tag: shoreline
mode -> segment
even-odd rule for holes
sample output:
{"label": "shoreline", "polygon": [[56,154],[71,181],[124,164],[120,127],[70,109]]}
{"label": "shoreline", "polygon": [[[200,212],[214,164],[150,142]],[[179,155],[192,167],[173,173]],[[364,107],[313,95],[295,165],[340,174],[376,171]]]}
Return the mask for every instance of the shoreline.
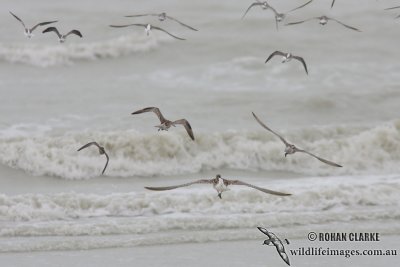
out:
{"label": "shoreline", "polygon": [[[74,266],[96,267],[105,266],[127,266],[131,265],[138,266],[189,266],[193,267],[208,266],[266,266],[286,266],[273,247],[262,246],[264,237],[261,233],[258,240],[229,241],[219,242],[172,244],[139,247],[117,248],[88,250],[52,251],[13,253],[0,253],[0,262],[3,266],[36,267],[57,266],[61,267]],[[299,256],[289,255],[290,261],[293,266],[332,266],[338,264],[343,264],[347,266],[360,266],[367,267],[380,266],[384,260],[384,266],[395,266],[398,261],[398,256],[355,256],[348,258],[344,256]],[[368,249],[399,249],[400,235],[390,235],[383,238],[379,244],[366,242],[360,243],[340,243],[335,242],[323,243],[319,242],[313,243],[304,239],[290,239],[290,245],[286,245],[286,250],[290,255],[290,250],[295,250],[304,247],[317,247],[348,250],[355,249],[361,250]]]}

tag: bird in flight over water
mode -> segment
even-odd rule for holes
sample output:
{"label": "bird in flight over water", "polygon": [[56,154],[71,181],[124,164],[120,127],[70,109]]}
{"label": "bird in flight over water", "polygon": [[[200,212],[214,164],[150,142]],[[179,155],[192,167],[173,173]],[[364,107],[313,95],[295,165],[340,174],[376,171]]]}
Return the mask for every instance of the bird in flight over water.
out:
{"label": "bird in flight over water", "polygon": [[128,15],[124,17],[135,17],[152,16],[157,16],[159,21],[163,21],[168,20],[166,19],[172,20],[187,28],[188,28],[194,31],[198,31],[198,30],[178,20],[177,19],[167,15],[165,12],[161,12],[163,13],[152,13],[146,14]]}
{"label": "bird in flight over water", "polygon": [[105,155],[107,160],[102,172],[103,175],[108,165],[109,159],[109,157],[105,150],[105,148],[101,146],[96,142],[91,142],[89,143],[88,143],[77,150],[78,151],[79,151],[93,145],[98,147],[99,153],[101,155]]}
{"label": "bird in flight over water", "polygon": [[72,30],[66,34],[64,35],[59,33],[59,31],[54,27],[49,27],[44,30],[43,33],[51,32],[55,32],[57,34],[60,43],[64,43],[66,40],[67,36],[71,35],[72,34],[79,36],[81,38],[83,37],[79,30]]}
{"label": "bird in flight over water", "polygon": [[305,70],[308,75],[308,71],[307,66],[304,59],[302,57],[296,56],[290,53],[284,53],[280,51],[275,51],[266,59],[265,63],[266,63],[272,58],[275,56],[283,56],[282,61],[282,63],[285,63],[290,61],[293,59],[295,59],[301,62],[302,63]]}
{"label": "bird in flight over water", "polygon": [[196,184],[212,184],[214,189],[217,191],[219,199],[220,198],[222,198],[222,193],[229,190],[228,186],[233,185],[241,185],[245,186],[261,191],[265,193],[270,194],[281,196],[287,196],[291,195],[291,194],[274,191],[243,182],[238,180],[230,180],[222,178],[221,175],[217,174],[215,178],[211,179],[203,179],[192,182],[187,183],[173,186],[159,187],[145,187],[146,189],[156,191],[160,191],[176,189],[177,188],[190,186]]}
{"label": "bird in flight over water", "polygon": [[331,166],[338,167],[342,167],[342,166],[338,164],[327,160],[317,156],[305,150],[300,149],[298,148],[294,145],[289,143],[280,135],[272,130],[261,121],[255,114],[256,113],[252,113],[257,122],[264,128],[269,131],[275,135],[285,144],[285,148],[284,153],[285,151],[285,157],[290,154],[293,154],[297,152],[302,152],[307,154],[317,159],[322,162]]}
{"label": "bird in flight over water", "polygon": [[343,23],[336,19],[325,16],[321,16],[319,17],[315,17],[311,18],[301,21],[293,22],[285,24],[285,26],[287,26],[299,24],[303,23],[307,21],[314,20],[314,19],[318,20],[320,25],[324,25],[323,26],[327,24],[329,20],[335,21],[336,22],[349,29],[360,32],[362,31],[356,28]]}
{"label": "bird in flight over water", "polygon": [[157,107],[149,107],[130,113],[133,115],[139,114],[147,112],[154,112],[157,116],[161,123],[160,125],[154,126],[158,128],[158,131],[168,131],[168,130],[171,126],[176,127],[177,124],[183,125],[191,139],[195,140],[191,125],[189,123],[186,119],[182,119],[174,121],[171,121],[165,118]]}
{"label": "bird in flight over water", "polygon": [[117,28],[122,28],[131,26],[135,26],[144,27],[146,33],[148,37],[150,33],[153,29],[164,32],[165,33],[176,39],[181,40],[185,40],[185,39],[172,34],[165,30],[159,27],[153,26],[150,24],[129,24],[125,25],[109,25],[110,27]]}
{"label": "bird in flight over water", "polygon": [[59,21],[54,21],[42,22],[37,24],[31,28],[26,27],[24,22],[17,16],[10,11],[9,11],[11,15],[15,17],[22,25],[24,28],[24,33],[29,39],[33,37],[33,32],[37,27],[46,25],[57,22]]}

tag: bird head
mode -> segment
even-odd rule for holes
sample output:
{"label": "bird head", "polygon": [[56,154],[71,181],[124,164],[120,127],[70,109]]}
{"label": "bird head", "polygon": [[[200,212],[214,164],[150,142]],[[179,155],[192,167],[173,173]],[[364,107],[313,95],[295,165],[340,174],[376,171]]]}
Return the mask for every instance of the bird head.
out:
{"label": "bird head", "polygon": [[276,16],[276,20],[279,22],[283,21],[285,17],[285,14],[281,13],[282,14],[277,14]]}
{"label": "bird head", "polygon": [[267,1],[266,1],[262,3],[262,7],[263,9],[267,9],[269,7],[269,3],[268,5]]}
{"label": "bird head", "polygon": [[264,240],[263,245],[270,245],[271,241],[270,239],[266,239],[268,240]]}
{"label": "bird head", "polygon": [[158,15],[158,19],[161,21],[164,21],[166,18],[166,14],[167,13],[163,12]]}
{"label": "bird head", "polygon": [[319,18],[319,22],[322,26],[323,25],[327,24],[328,20],[328,17],[324,16],[322,16]]}

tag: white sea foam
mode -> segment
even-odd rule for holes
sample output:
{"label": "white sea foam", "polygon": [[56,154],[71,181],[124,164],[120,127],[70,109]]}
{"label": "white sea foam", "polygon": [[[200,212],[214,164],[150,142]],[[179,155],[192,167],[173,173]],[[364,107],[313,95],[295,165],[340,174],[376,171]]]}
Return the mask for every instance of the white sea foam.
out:
{"label": "white sea foam", "polygon": [[[234,188],[230,191],[225,193],[221,201],[212,188],[192,188],[177,190],[173,195],[167,192],[119,193],[104,195],[70,193],[48,194],[29,194],[13,196],[0,195],[0,217],[2,224],[0,235],[3,239],[19,237],[35,237],[36,242],[21,244],[15,239],[1,248],[2,251],[11,251],[73,249],[86,249],[104,247],[121,247],[125,246],[209,241],[248,238],[248,232],[236,229],[247,229],[262,225],[274,228],[300,229],[311,224],[315,226],[336,223],[387,221],[395,221],[400,219],[400,212],[398,208],[400,184],[400,176],[388,176],[384,177],[344,177],[292,179],[276,181],[273,185],[266,183],[263,186],[293,193],[291,197],[277,197],[241,187]],[[396,226],[390,231],[400,231]],[[62,237],[64,241],[55,244]],[[84,236],[91,236],[90,240]]]}
{"label": "white sea foam", "polygon": [[400,121],[394,121],[371,128],[355,128],[335,126],[315,129],[300,129],[284,135],[290,140],[294,140],[298,146],[344,166],[343,168],[333,168],[307,155],[299,153],[284,158],[283,153],[284,146],[279,139],[265,131],[245,132],[230,131],[219,133],[196,133],[196,142],[191,141],[184,131],[175,131],[145,134],[134,131],[84,132],[53,136],[48,130],[38,126],[34,133],[28,134],[36,127],[29,127],[26,134],[21,128],[10,127],[0,133],[0,162],[14,168],[36,175],[56,176],[68,179],[83,179],[99,176],[106,160],[94,147],[79,152],[75,151],[86,142],[95,140],[104,145],[110,156],[110,162],[105,175],[122,177],[141,176],[175,175],[227,168],[245,170],[291,171],[311,175],[325,175],[381,173],[398,173],[400,169]]}
{"label": "white sea foam", "polygon": [[105,58],[114,58],[139,52],[145,52],[157,48],[160,42],[168,41],[163,37],[149,37],[142,33],[138,34],[133,33],[131,34],[122,36],[112,39],[89,43],[68,43],[60,45],[56,43],[52,44],[5,44],[0,43],[0,60],[15,63],[22,63],[42,67],[70,64],[76,61],[83,61],[100,59]]}

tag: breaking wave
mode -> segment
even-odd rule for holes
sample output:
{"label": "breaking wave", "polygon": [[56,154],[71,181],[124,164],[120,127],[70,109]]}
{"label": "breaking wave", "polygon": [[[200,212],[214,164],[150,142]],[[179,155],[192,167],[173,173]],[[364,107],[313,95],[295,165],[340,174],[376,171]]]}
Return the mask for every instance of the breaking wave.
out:
{"label": "breaking wave", "polygon": [[85,61],[106,58],[115,58],[135,53],[148,51],[157,48],[161,42],[165,42],[169,39],[162,37],[155,37],[149,38],[143,34],[137,34],[134,33],[122,36],[112,39],[90,43],[70,44],[67,43],[62,45],[56,43],[52,45],[38,44],[0,44],[0,61],[4,61],[14,63],[20,63],[43,67],[47,67],[57,65],[67,65],[77,61]]}
{"label": "breaking wave", "polygon": [[[303,234],[302,229],[313,225],[313,231],[322,225],[328,225],[332,231],[332,223],[373,222],[373,230],[394,233],[399,233],[400,227],[390,227],[385,230],[384,224],[380,228],[376,221],[395,221],[400,219],[400,212],[398,208],[400,184],[400,176],[372,177],[344,177],[287,179],[273,180],[259,185],[294,193],[289,197],[278,197],[241,187],[237,187],[225,193],[221,201],[211,187],[200,187],[177,190],[174,194],[159,192],[116,193],[105,195],[70,193],[46,194],[27,194],[14,196],[0,195],[0,215],[1,221],[13,222],[2,226],[0,232],[1,239],[15,238],[2,246],[1,251],[19,251],[71,249],[89,249],[105,247],[119,247],[141,245],[193,242],[203,242],[254,238],[258,232],[248,230],[260,225],[267,225],[272,228],[281,228],[290,229],[289,235]],[[21,243],[14,237],[36,237],[31,245],[29,239]]]}
{"label": "breaking wave", "polygon": [[71,132],[60,136],[50,134],[48,129],[38,127],[37,134],[29,134],[15,127],[0,132],[0,162],[13,168],[20,169],[35,175],[55,176],[68,179],[84,179],[99,176],[105,163],[105,158],[99,155],[97,149],[91,148],[78,152],[77,149],[87,142],[95,140],[105,147],[111,159],[105,175],[114,177],[151,176],[159,176],[185,174],[221,169],[281,171],[289,171],[309,175],[348,175],[373,173],[400,173],[400,121],[395,121],[371,128],[354,128],[333,126],[315,129],[302,129],[284,133],[288,139],[293,141],[300,147],[316,154],[343,165],[343,168],[335,168],[322,163],[307,155],[300,153],[285,158],[283,154],[284,146],[278,138],[264,131],[245,132],[231,131],[211,133],[196,133],[196,142],[191,141],[186,132],[177,130],[147,134],[134,131],[84,132]]}

